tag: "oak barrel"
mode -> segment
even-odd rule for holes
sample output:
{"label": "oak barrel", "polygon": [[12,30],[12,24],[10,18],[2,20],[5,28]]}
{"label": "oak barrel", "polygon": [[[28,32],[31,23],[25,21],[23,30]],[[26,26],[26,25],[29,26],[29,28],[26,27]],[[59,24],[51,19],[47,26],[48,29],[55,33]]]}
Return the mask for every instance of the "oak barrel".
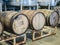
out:
{"label": "oak barrel", "polygon": [[25,14],[21,14],[17,12],[13,11],[7,11],[0,13],[1,14],[0,17],[1,21],[5,26],[6,27],[11,30],[6,30],[6,31],[16,34],[20,35],[21,34],[25,33],[27,29],[29,24],[27,16]]}
{"label": "oak barrel", "polygon": [[0,23],[0,37],[2,35],[3,31],[3,26],[1,22]]}
{"label": "oak barrel", "polygon": [[59,16],[59,20],[58,24],[60,24],[60,7],[58,10]]}
{"label": "oak barrel", "polygon": [[45,9],[40,9],[36,11],[38,11],[44,13],[44,14],[46,18],[46,25],[54,27],[58,24],[59,19],[59,15],[58,15],[57,11]]}
{"label": "oak barrel", "polygon": [[44,26],[45,24],[45,17],[43,13],[35,10],[23,10],[19,13],[22,13],[26,15],[27,15],[28,19],[29,17],[30,25],[31,29],[33,29],[37,31],[41,30]]}
{"label": "oak barrel", "polygon": [[59,20],[58,25],[60,25],[60,6],[56,6],[55,8],[54,6],[54,10],[58,12],[59,16]]}

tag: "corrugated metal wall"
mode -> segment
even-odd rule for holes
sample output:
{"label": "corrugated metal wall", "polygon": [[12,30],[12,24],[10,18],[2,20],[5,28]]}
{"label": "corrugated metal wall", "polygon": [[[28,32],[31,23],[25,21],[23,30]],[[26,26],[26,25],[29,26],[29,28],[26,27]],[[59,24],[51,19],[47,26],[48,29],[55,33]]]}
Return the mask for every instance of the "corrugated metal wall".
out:
{"label": "corrugated metal wall", "polygon": [[2,6],[3,2],[4,1],[0,0],[0,11],[2,11]]}
{"label": "corrugated metal wall", "polygon": [[10,4],[16,6],[20,6],[22,4],[24,6],[33,6],[37,5],[37,0],[11,0]]}

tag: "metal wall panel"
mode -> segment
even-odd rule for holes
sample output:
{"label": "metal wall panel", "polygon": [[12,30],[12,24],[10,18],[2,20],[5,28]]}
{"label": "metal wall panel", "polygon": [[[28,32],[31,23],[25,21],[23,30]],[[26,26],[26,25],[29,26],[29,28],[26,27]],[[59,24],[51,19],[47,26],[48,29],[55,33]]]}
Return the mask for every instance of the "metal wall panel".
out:
{"label": "metal wall panel", "polygon": [[20,6],[22,4],[24,6],[33,6],[37,5],[37,0],[11,0],[10,4],[16,6]]}
{"label": "metal wall panel", "polygon": [[4,1],[0,0],[0,11],[2,11],[2,6],[3,2]]}
{"label": "metal wall panel", "polygon": [[38,0],[36,1],[41,3],[39,4],[43,6],[48,6],[50,2],[51,7],[52,6],[56,6],[56,5],[60,0]]}

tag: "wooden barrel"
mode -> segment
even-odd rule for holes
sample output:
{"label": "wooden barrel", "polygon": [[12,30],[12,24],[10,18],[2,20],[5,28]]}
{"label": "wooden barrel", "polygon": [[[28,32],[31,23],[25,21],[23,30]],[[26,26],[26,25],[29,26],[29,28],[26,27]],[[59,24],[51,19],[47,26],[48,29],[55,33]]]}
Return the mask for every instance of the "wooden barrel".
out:
{"label": "wooden barrel", "polygon": [[60,24],[60,6],[56,6],[55,8],[54,6],[54,10],[58,12],[59,16],[59,20],[58,25]]}
{"label": "wooden barrel", "polygon": [[58,24],[60,24],[60,7],[58,10],[59,16],[59,20]]}
{"label": "wooden barrel", "polygon": [[44,9],[39,9],[41,10],[36,10],[43,13],[44,13],[45,16],[47,21],[46,20],[46,25],[54,27],[58,24],[59,19],[59,15],[58,15],[57,11],[50,10]]}
{"label": "wooden barrel", "polygon": [[28,23],[28,19],[26,15],[18,13],[19,12],[12,11],[8,11],[0,13],[1,14],[0,17],[1,21],[5,26],[6,27],[11,30],[6,30],[6,31],[16,34],[20,34],[18,35],[25,33],[26,29],[27,30],[29,22]]}
{"label": "wooden barrel", "polygon": [[30,25],[31,29],[33,29],[37,31],[41,30],[44,26],[45,24],[45,17],[43,13],[41,12],[40,12],[33,10],[23,10],[19,13],[22,13],[26,15],[28,16],[26,17],[28,17],[30,21]]}
{"label": "wooden barrel", "polygon": [[1,22],[0,23],[0,37],[2,35],[3,31],[3,26]]}

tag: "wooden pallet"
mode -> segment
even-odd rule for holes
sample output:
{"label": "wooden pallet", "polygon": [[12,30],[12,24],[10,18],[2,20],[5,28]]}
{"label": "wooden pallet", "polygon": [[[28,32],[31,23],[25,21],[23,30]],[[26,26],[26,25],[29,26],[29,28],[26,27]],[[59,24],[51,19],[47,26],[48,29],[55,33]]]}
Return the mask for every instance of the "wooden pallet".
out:
{"label": "wooden pallet", "polygon": [[[47,27],[48,26],[44,27],[44,29],[40,31],[36,31],[34,30],[32,31],[32,39],[34,41],[48,36],[56,34],[57,27],[54,28],[53,27]],[[36,33],[37,33],[37,35],[39,35],[39,36],[36,36]],[[45,32],[45,33],[44,33]],[[36,37],[35,36],[36,36]]]}
{"label": "wooden pallet", "polygon": [[[4,34],[2,35],[6,35],[8,36],[1,36],[0,38],[0,42],[2,42],[3,44],[3,42],[12,40],[13,42],[12,41],[13,44],[11,45],[18,45],[26,43],[26,34],[23,34],[19,36],[13,34],[7,35],[8,34]],[[21,41],[17,43],[16,40],[16,39],[21,38],[23,37],[24,38],[23,41]]]}

